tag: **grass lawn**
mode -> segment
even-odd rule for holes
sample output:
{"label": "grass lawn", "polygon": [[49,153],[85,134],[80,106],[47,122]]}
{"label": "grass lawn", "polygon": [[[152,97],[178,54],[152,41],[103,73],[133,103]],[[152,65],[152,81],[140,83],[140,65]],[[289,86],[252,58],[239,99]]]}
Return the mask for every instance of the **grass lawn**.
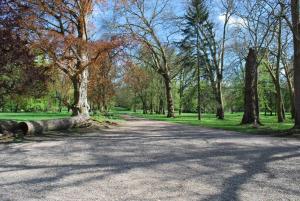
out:
{"label": "grass lawn", "polygon": [[191,125],[200,126],[211,128],[215,128],[219,129],[235,131],[250,133],[264,134],[279,133],[283,132],[293,127],[293,122],[288,113],[285,123],[277,123],[277,116],[267,116],[261,115],[260,117],[263,124],[264,125],[254,129],[252,125],[240,125],[241,120],[244,113],[225,113],[225,120],[220,120],[216,119],[215,114],[202,114],[202,120],[197,120],[197,114],[189,113],[184,113],[180,116],[177,114],[176,118],[168,118],[164,115],[159,115],[155,114],[151,115],[149,114],[145,115],[140,112],[135,113],[130,111],[115,111],[121,114],[127,114],[148,119],[155,120],[164,121],[183,124]]}
{"label": "grass lawn", "polygon": [[41,120],[54,119],[70,117],[70,114],[66,112],[59,113],[57,112],[22,112],[18,113],[0,113],[0,120],[11,120],[22,121]]}
{"label": "grass lawn", "polygon": [[[213,128],[236,131],[250,133],[266,134],[273,133],[278,133],[283,132],[293,127],[293,122],[290,118],[289,114],[287,114],[287,120],[283,123],[277,123],[277,116],[268,116],[260,115],[261,121],[264,125],[254,129],[252,125],[240,125],[243,113],[233,113],[235,114],[227,113],[225,115],[225,120],[220,120],[216,119],[214,114],[202,114],[202,120],[200,121],[197,120],[197,114],[191,113],[184,113],[180,116],[177,114],[176,118],[168,118],[164,115],[150,114],[145,115],[140,112],[135,113],[130,111],[115,109],[109,113],[105,116],[99,115],[92,116],[93,119],[100,121],[108,121],[117,122],[122,121],[120,115],[127,114],[135,116],[153,120],[166,121],[176,123]],[[0,113],[0,120],[11,120],[22,121],[39,120],[54,119],[70,117],[70,113],[64,112],[60,113],[54,112],[39,112],[27,113]]]}
{"label": "grass lawn", "polygon": [[[65,111],[60,113],[58,112],[30,112],[10,113],[0,113],[0,120],[6,120],[25,121],[30,121],[43,120],[54,119],[65,118],[70,117],[71,114]],[[100,114],[94,115],[93,114],[92,118],[98,121],[110,121],[115,122],[122,121],[122,119],[120,119],[119,115],[115,113],[109,113],[109,115],[104,116]]]}

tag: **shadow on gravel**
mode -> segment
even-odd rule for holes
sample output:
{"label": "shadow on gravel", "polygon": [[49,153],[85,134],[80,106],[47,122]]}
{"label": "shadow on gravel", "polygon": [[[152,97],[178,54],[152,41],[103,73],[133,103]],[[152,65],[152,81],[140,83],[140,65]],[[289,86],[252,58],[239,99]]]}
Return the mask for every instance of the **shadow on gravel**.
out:
{"label": "shadow on gravel", "polygon": [[[119,174],[123,174],[138,169],[142,169],[146,171],[153,170],[157,174],[155,178],[160,180],[159,182],[197,180],[220,189],[221,190],[200,200],[209,201],[213,200],[236,201],[242,200],[239,193],[243,186],[260,174],[266,175],[269,180],[275,180],[279,177],[294,179],[300,179],[300,147],[296,145],[283,146],[275,144],[266,146],[254,143],[252,145],[240,143],[240,140],[250,140],[258,137],[251,135],[243,135],[207,129],[195,132],[195,128],[185,127],[184,132],[180,126],[166,125],[159,128],[151,126],[124,131],[104,130],[100,133],[90,132],[82,133],[64,132],[48,133],[37,138],[29,138],[28,141],[57,141],[66,140],[67,144],[63,146],[58,144],[51,147],[41,147],[37,149],[39,153],[24,150],[20,148],[9,149],[1,148],[0,153],[5,153],[9,159],[17,158],[21,154],[26,154],[27,158],[36,159],[45,157],[66,160],[66,164],[40,164],[30,165],[30,162],[14,164],[16,162],[3,162],[0,166],[0,175],[18,171],[31,170],[36,170],[51,174],[44,177],[30,178],[15,182],[5,181],[0,181],[0,188],[12,186],[17,186],[21,183],[27,186],[35,186],[34,192],[40,194],[46,194],[50,191],[66,187],[86,185],[90,182],[100,181]],[[266,182],[269,188],[294,195],[300,197],[300,191],[287,188],[288,184],[277,184],[273,186]],[[293,172],[287,168],[280,169],[280,174],[272,171],[269,166],[277,162],[285,164],[285,160],[290,160],[288,166],[293,166]],[[165,169],[163,165],[176,165],[176,168]],[[61,182],[69,177],[76,178],[68,182]],[[86,142],[85,146],[79,146],[77,141]],[[78,157],[78,161],[73,161],[74,157]],[[144,175],[150,179],[153,175]],[[195,194],[204,192],[189,192]],[[234,171],[236,167],[240,171]],[[137,199],[132,196],[132,200]]]}

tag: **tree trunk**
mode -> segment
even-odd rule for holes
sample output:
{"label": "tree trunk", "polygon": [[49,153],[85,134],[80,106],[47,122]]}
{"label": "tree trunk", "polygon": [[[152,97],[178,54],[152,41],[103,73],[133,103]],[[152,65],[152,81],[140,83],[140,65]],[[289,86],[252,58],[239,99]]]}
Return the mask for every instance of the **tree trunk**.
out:
{"label": "tree trunk", "polygon": [[63,130],[79,126],[83,126],[89,120],[88,116],[81,115],[73,117],[62,119],[49,120],[33,121],[19,122],[18,127],[23,133],[25,135],[41,134],[45,131],[59,130]]}
{"label": "tree trunk", "polygon": [[200,67],[198,64],[197,71],[197,108],[198,116],[198,120],[201,120],[201,96],[200,92],[201,94],[200,89]]}
{"label": "tree trunk", "polygon": [[164,114],[164,105],[163,100],[160,96],[159,105],[159,111],[158,109],[159,113],[160,114]]}
{"label": "tree trunk", "polygon": [[153,99],[151,97],[150,104],[150,113],[152,116],[154,112],[153,103]]}
{"label": "tree trunk", "polygon": [[147,102],[145,97],[145,100],[141,94],[140,98],[142,103],[143,114],[147,114]]}
{"label": "tree trunk", "polygon": [[294,53],[294,87],[295,97],[294,101],[295,105],[295,121],[294,128],[299,129],[300,129],[300,34],[299,13],[299,0],[291,0],[291,11],[292,15],[293,33]]}
{"label": "tree trunk", "polygon": [[1,120],[0,123],[0,134],[14,133],[18,127],[18,122],[9,120],[8,121],[6,120]]}
{"label": "tree trunk", "polygon": [[200,83],[201,79],[200,74],[200,46],[199,41],[200,43],[199,36],[199,32],[200,31],[196,30],[197,36],[197,108],[198,116],[198,120],[201,120],[201,98]]}
{"label": "tree trunk", "polygon": [[181,115],[182,111],[182,105],[183,91],[183,86],[184,82],[183,78],[184,80],[183,70],[181,70],[180,76],[180,80],[179,95],[179,115]]}
{"label": "tree trunk", "polygon": [[173,100],[171,86],[171,81],[168,75],[166,75],[164,76],[165,86],[167,102],[167,116],[168,118],[175,117],[174,110]]}
{"label": "tree trunk", "polygon": [[283,102],[281,93],[280,84],[278,83],[277,82],[275,86],[276,92],[276,104],[277,118],[279,123],[283,122],[285,118],[283,111],[284,113]]}
{"label": "tree trunk", "polygon": [[293,87],[291,83],[291,80],[288,78],[287,77],[288,81],[288,86],[290,99],[291,111],[290,109],[291,114],[291,118],[294,119],[295,117],[295,104],[294,99],[295,99],[294,95],[294,91]]}
{"label": "tree trunk", "polygon": [[143,114],[147,114],[147,106],[145,102],[142,102],[143,106]]}
{"label": "tree trunk", "polygon": [[257,86],[257,64],[256,53],[254,49],[250,48],[249,51],[246,62],[245,70],[246,72],[245,77],[244,108],[244,113],[241,124],[248,124],[252,123],[256,126],[258,124],[260,124],[259,117],[258,99]]}
{"label": "tree trunk", "polygon": [[223,104],[222,95],[221,82],[218,81],[217,83],[216,98],[217,106],[217,110],[216,117],[219,119],[223,120],[224,118],[224,108]]}
{"label": "tree trunk", "polygon": [[74,89],[74,102],[72,108],[72,116],[82,115],[89,116],[89,109],[90,109],[87,98],[88,80],[88,69],[85,69],[81,74],[72,78],[72,81]]}
{"label": "tree trunk", "polygon": [[275,82],[276,98],[277,114],[278,121],[279,123],[283,122],[285,118],[283,104],[282,96],[281,92],[280,81],[280,65],[282,50],[281,51],[282,45],[281,35],[282,29],[282,23],[280,18],[278,26],[278,45],[276,59],[276,76],[274,80]]}

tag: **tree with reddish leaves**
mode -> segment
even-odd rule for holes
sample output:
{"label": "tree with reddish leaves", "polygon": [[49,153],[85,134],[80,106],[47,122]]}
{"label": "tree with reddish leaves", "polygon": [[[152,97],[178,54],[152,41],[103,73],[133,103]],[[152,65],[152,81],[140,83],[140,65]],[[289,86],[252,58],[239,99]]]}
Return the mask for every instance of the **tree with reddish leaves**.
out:
{"label": "tree with reddish leaves", "polygon": [[114,40],[108,44],[92,40],[89,36],[89,22],[88,20],[94,9],[97,1],[93,0],[70,0],[66,1],[62,0],[25,0],[18,3],[18,7],[23,8],[25,13],[26,19],[22,24],[27,30],[30,30],[30,36],[32,47],[42,51],[47,57],[51,66],[58,68],[68,76],[72,82],[74,91],[74,96],[72,106],[72,111],[74,116],[79,115],[89,116],[88,91],[89,68],[100,59],[101,54],[111,48],[111,44],[116,44]]}
{"label": "tree with reddish leaves", "polygon": [[0,1],[0,39],[1,37],[0,46],[0,98],[1,96],[0,106],[3,106],[5,97],[11,97],[23,95],[35,97],[42,97],[47,91],[47,85],[50,81],[49,76],[50,72],[48,68],[42,65],[37,65],[36,59],[38,52],[32,51],[29,47],[29,43],[24,35],[19,23],[19,22],[22,17],[21,13],[16,12],[12,12],[10,1]]}
{"label": "tree with reddish leaves", "polygon": [[150,84],[150,80],[151,80],[149,73],[143,68],[142,68],[130,61],[128,61],[126,66],[126,70],[124,78],[124,81],[129,87],[135,95],[136,96],[140,99],[142,103],[143,113],[146,114],[147,112],[147,104],[148,106],[147,99],[147,90]]}
{"label": "tree with reddish leaves", "polygon": [[99,59],[99,62],[92,65],[90,69],[90,78],[88,88],[89,89],[88,94],[89,99],[92,105],[92,109],[101,111],[102,112],[107,112],[109,108],[109,104],[115,94],[114,88],[115,89],[116,84],[113,82],[116,77],[117,73],[116,72],[116,67],[114,63],[114,55],[110,52],[105,52],[105,53],[101,55],[101,59]]}

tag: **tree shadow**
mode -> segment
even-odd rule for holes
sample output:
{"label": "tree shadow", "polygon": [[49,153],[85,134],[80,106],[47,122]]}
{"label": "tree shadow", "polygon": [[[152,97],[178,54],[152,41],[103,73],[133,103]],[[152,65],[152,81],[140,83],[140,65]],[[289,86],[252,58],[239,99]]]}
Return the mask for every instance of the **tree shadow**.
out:
{"label": "tree shadow", "polygon": [[[44,194],[66,187],[87,185],[91,182],[99,182],[121,174],[127,174],[141,169],[146,172],[151,172],[155,175],[145,175],[144,181],[155,177],[156,185],[164,184],[170,181],[180,182],[193,180],[221,189],[211,195],[201,195],[194,191],[187,191],[194,196],[201,196],[200,200],[230,200],[235,201],[242,200],[240,195],[243,185],[251,181],[256,175],[261,174],[268,175],[271,180],[275,173],[267,167],[277,161],[283,161],[293,159],[293,164],[297,171],[292,175],[282,169],[283,174],[288,178],[294,176],[299,177],[299,171],[300,147],[298,143],[290,144],[275,139],[269,140],[267,144],[262,143],[266,138],[250,135],[245,135],[210,129],[204,129],[186,126],[185,127],[166,124],[158,128],[152,125],[142,127],[127,128],[122,130],[116,129],[107,129],[95,132],[75,133],[71,130],[67,132],[49,132],[37,139],[33,138],[28,139],[29,145],[24,147],[1,147],[0,152],[6,155],[10,160],[2,162],[0,166],[0,178],[11,172],[17,172],[27,170],[43,173],[47,176],[37,176],[32,178],[13,181],[1,180],[0,187],[14,187],[21,184],[27,186],[38,186],[33,193]],[[48,146],[32,147],[37,142],[54,142]],[[39,163],[35,162],[36,158],[42,158],[49,157],[49,163],[43,162]],[[58,159],[63,162],[52,164],[51,159]],[[79,178],[66,182],[60,182],[71,177]],[[300,193],[296,191],[290,191],[294,195],[300,197]],[[59,140],[64,144],[55,144]],[[171,190],[169,199],[173,199]],[[270,188],[277,189],[276,185]],[[37,156],[36,151],[40,152]]]}

